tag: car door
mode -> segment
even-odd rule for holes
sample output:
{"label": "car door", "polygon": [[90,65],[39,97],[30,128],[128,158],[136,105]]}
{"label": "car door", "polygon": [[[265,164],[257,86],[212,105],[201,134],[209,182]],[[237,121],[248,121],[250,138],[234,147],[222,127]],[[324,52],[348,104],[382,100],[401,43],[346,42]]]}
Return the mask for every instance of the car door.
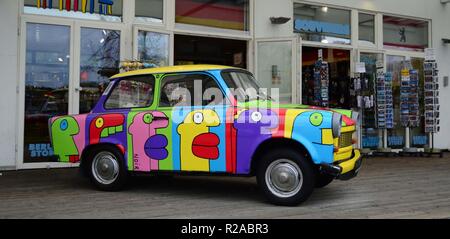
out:
{"label": "car door", "polygon": [[160,161],[159,166],[160,170],[186,171],[197,172],[227,172],[227,139],[226,135],[227,109],[230,108],[226,101],[222,90],[214,77],[206,72],[197,72],[193,73],[178,73],[165,75],[161,80],[159,101],[157,110],[163,113],[169,117],[169,127],[161,131],[169,140],[168,148],[170,149],[168,160]]}

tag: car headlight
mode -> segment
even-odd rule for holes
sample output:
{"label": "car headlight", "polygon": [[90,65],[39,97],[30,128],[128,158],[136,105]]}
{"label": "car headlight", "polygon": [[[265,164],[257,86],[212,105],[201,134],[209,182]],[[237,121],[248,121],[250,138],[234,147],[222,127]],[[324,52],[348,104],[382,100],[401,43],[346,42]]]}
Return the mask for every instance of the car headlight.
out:
{"label": "car headlight", "polygon": [[342,115],[338,113],[333,113],[332,118],[332,129],[333,137],[336,138],[340,137],[341,133],[342,123]]}

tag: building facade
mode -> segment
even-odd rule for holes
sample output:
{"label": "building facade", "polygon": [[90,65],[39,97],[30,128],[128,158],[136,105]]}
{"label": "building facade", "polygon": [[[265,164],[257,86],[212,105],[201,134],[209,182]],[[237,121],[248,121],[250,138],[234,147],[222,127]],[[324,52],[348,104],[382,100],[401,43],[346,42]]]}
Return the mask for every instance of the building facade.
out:
{"label": "building facade", "polygon": [[[55,115],[89,112],[102,92],[109,77],[119,71],[120,61],[137,60],[160,66],[166,65],[206,63],[238,66],[252,71],[261,85],[267,88],[279,88],[280,101],[317,105],[314,78],[314,68],[319,58],[327,62],[328,71],[327,94],[327,107],[350,108],[361,112],[360,147],[371,149],[384,148],[401,149],[406,147],[427,148],[431,142],[431,136],[426,129],[424,89],[424,61],[429,57],[426,48],[433,48],[439,71],[440,131],[433,135],[434,147],[450,149],[450,107],[444,103],[450,99],[448,80],[450,73],[450,34],[450,4],[440,0],[375,0],[319,0],[315,1],[277,0],[42,0],[1,0],[0,5],[0,65],[2,86],[0,90],[0,149],[0,169],[16,169],[66,167],[70,165],[56,162],[49,140],[47,125],[48,118]],[[402,70],[406,67],[417,71],[419,86],[417,110],[420,123],[414,127],[404,127],[401,123]],[[380,129],[373,97],[376,96],[376,68],[392,75],[393,126],[388,129]],[[364,74],[359,63],[363,63]],[[361,76],[360,82],[354,79]]]}

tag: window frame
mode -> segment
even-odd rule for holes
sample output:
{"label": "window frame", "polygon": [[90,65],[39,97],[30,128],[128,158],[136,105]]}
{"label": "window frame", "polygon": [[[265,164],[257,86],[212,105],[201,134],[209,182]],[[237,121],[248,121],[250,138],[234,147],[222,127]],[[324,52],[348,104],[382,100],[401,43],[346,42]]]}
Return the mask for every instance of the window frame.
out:
{"label": "window frame", "polygon": [[[195,107],[199,107],[203,108],[208,107],[227,106],[231,105],[230,100],[228,96],[217,78],[213,75],[207,72],[195,71],[193,72],[180,72],[164,74],[165,75],[161,76],[158,82],[157,89],[158,89],[157,96],[156,108],[164,110],[165,109],[171,109],[177,107],[187,107],[191,108]],[[222,94],[225,102],[221,104],[215,105],[196,105],[174,106],[160,106],[160,102],[162,93],[162,90],[165,85],[163,82],[164,81],[166,77],[181,75],[181,74],[190,75],[205,75],[213,79],[215,83],[216,83]]]}
{"label": "window frame", "polygon": [[[357,36],[355,36],[355,40],[356,38],[358,48],[367,48],[371,49],[376,48],[378,43],[378,38],[376,37],[380,34],[378,31],[378,26],[379,24],[377,18],[378,18],[377,13],[365,11],[358,10],[356,16],[357,14],[357,18],[355,21],[357,22],[355,22],[357,29],[354,34],[356,35],[356,31],[357,32]],[[360,39],[360,26],[359,28],[360,20],[360,14],[370,15],[374,17],[374,27],[373,31],[374,37],[373,42],[365,42]]]}

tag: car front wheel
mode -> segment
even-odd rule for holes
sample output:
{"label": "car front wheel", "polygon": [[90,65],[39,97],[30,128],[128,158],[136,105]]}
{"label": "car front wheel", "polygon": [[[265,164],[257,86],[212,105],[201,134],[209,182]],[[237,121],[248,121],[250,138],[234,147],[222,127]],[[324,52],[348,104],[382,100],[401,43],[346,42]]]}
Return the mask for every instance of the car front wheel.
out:
{"label": "car front wheel", "polygon": [[112,147],[102,147],[92,152],[90,159],[90,177],[95,186],[101,190],[108,191],[116,191],[121,189],[124,185],[126,181],[127,177],[127,172],[123,163],[123,156],[116,148]]}
{"label": "car front wheel", "polygon": [[307,200],[314,190],[315,180],[315,175],[314,170],[310,162],[300,153],[294,150],[288,149],[280,149],[269,152],[262,158],[257,171],[257,178],[258,184],[270,202],[279,205],[292,206],[297,205]]}

